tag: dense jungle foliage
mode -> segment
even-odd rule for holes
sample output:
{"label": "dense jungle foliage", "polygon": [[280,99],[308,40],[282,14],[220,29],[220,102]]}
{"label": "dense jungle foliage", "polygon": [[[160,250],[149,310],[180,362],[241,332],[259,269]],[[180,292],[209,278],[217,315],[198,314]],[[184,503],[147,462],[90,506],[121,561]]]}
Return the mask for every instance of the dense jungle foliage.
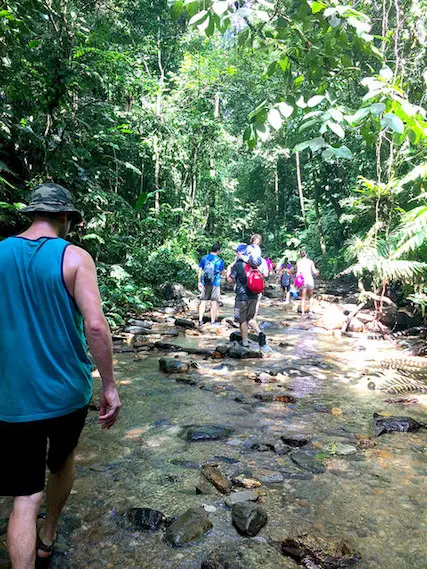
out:
{"label": "dense jungle foliage", "polygon": [[160,284],[171,280],[195,288],[197,259],[208,250],[213,239],[223,241],[225,260],[232,259],[231,244],[248,238],[252,232],[262,233],[264,254],[276,260],[304,245],[327,278],[346,271],[359,276],[361,286],[381,295],[392,280],[407,283],[406,293],[423,306],[427,227],[427,112],[427,0],[357,0],[346,4],[331,0],[8,0],[0,9],[0,217],[2,238],[21,230],[25,222],[19,211],[33,186],[48,179],[69,187],[85,214],[86,223],[72,234],[72,240],[88,249],[97,260],[104,299],[110,322],[119,324],[126,310],[142,308],[152,301]]}

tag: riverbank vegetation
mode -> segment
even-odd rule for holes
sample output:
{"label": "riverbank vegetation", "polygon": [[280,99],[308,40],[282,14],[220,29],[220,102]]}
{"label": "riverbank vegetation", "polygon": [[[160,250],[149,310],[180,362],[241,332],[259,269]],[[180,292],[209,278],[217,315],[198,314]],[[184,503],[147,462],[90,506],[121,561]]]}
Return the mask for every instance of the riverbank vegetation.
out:
{"label": "riverbank vegetation", "polygon": [[393,280],[405,283],[405,295],[423,306],[426,300],[424,284],[427,216],[427,127],[426,112],[427,2],[423,0],[395,0],[348,2],[304,0],[201,0],[98,0],[9,0],[0,12],[0,217],[2,238],[19,231],[25,222],[18,211],[32,186],[49,179],[70,188],[85,213],[86,224],[72,235],[72,240],[88,249],[98,262],[104,301],[112,323],[120,323],[126,309],[140,310],[152,302],[160,284],[170,280],[195,288],[197,260],[217,238],[224,243],[226,261],[231,253],[225,248],[257,231],[264,236],[264,252],[277,260],[304,244],[326,278],[345,272],[356,275],[364,289],[382,297]]}

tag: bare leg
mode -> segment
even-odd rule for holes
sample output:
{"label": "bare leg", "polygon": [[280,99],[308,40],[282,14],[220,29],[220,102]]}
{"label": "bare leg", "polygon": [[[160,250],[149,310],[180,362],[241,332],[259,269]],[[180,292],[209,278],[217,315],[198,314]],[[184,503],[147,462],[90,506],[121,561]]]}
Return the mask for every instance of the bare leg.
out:
{"label": "bare leg", "polygon": [[216,322],[217,315],[218,311],[218,302],[216,301],[211,301],[211,322],[212,324]]}
{"label": "bare leg", "polygon": [[248,322],[249,326],[254,329],[257,334],[259,334],[261,330],[260,329],[258,324],[256,320],[256,317],[255,317]]}
{"label": "bare leg", "polygon": [[9,553],[12,565],[12,569],[34,569],[36,553],[36,521],[42,500],[42,492],[27,496],[23,496],[15,497],[12,511],[9,522],[7,540]]}
{"label": "bare leg", "polygon": [[199,322],[203,322],[203,318],[205,311],[206,305],[206,301],[202,300],[200,303],[199,308]]}
{"label": "bare leg", "polygon": [[[74,465],[74,452],[72,452],[67,459],[60,471],[54,474],[50,473],[48,479],[46,490],[46,518],[39,534],[41,540],[47,545],[51,545],[56,537],[56,530],[58,521],[62,510],[65,505],[73,486],[75,476]],[[40,551],[38,553],[39,557],[48,557],[50,554]]]}
{"label": "bare leg", "polygon": [[242,338],[242,341],[243,345],[247,345],[248,343],[248,322],[245,321],[240,323],[240,330]]}
{"label": "bare leg", "polygon": [[290,303],[290,300],[291,294],[289,289],[286,294],[286,303]]}
{"label": "bare leg", "polygon": [[302,297],[301,310],[303,316],[305,312],[306,292],[307,293],[306,289],[303,289],[302,292]]}
{"label": "bare leg", "polygon": [[314,290],[310,290],[309,293],[310,298],[309,303],[309,310],[312,311],[313,311],[315,299],[314,298]]}

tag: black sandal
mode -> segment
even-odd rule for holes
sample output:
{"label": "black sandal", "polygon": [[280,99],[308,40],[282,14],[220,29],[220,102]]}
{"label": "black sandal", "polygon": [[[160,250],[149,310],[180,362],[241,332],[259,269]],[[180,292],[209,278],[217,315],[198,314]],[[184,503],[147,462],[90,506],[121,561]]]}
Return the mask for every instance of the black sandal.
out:
{"label": "black sandal", "polygon": [[40,538],[39,534],[41,527],[44,522],[44,518],[39,518],[36,524],[37,530],[36,547],[36,551],[40,550],[45,553],[50,554],[46,557],[39,557],[39,559],[49,559],[53,553],[56,543],[57,537],[57,533],[54,540],[51,545],[46,545]]}

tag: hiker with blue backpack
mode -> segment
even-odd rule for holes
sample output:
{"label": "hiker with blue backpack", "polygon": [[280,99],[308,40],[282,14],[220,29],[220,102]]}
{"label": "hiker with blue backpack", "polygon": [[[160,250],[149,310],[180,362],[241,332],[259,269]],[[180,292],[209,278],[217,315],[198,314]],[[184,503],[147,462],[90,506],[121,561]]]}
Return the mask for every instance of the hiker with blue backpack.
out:
{"label": "hiker with blue backpack", "polygon": [[237,258],[227,276],[229,284],[235,283],[236,298],[235,303],[234,318],[239,324],[241,335],[241,345],[248,347],[249,322],[258,334],[259,345],[263,347],[266,343],[265,335],[259,328],[255,319],[260,295],[264,289],[264,280],[261,267],[262,263],[262,257],[246,256],[247,248],[245,244],[241,244],[236,248]]}
{"label": "hiker with blue backpack", "polygon": [[220,296],[220,285],[221,273],[225,270],[224,262],[219,256],[221,248],[221,244],[217,241],[213,246],[210,254],[203,256],[199,264],[198,273],[198,288],[201,294],[200,298],[199,315],[199,327],[203,326],[203,318],[205,311],[207,301],[211,301],[211,324],[215,325],[218,309],[218,304]]}

